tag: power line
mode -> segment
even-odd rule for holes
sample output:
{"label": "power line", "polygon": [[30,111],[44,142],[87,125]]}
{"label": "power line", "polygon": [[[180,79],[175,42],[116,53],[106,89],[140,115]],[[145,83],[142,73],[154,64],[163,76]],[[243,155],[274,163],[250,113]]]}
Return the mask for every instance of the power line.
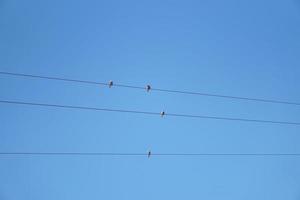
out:
{"label": "power line", "polygon": [[46,79],[51,80],[64,81],[80,83],[90,84],[103,85],[109,85],[106,83],[97,82],[91,81],[81,80],[71,79],[55,77],[43,76],[38,75],[24,74],[18,73],[4,72],[0,71],[0,74],[14,76],[20,76],[24,77],[33,78]]}
{"label": "power line", "polygon": [[159,115],[160,113],[153,112],[139,111],[126,110],[118,109],[99,108],[93,107],[75,106],[67,105],[49,104],[39,103],[26,102],[14,101],[10,101],[0,100],[0,103],[15,104],[23,105],[36,106],[51,107],[64,108],[73,109],[88,110],[101,111],[114,112],[131,113],[140,114],[155,115]]}
{"label": "power line", "polygon": [[[0,155],[7,156],[114,156],[118,157],[125,156],[138,156],[147,157],[149,153],[115,153],[95,152],[0,152]],[[152,153],[151,156],[172,157],[184,157],[186,156],[191,157],[195,157],[216,156],[214,157],[223,156],[244,157],[244,156],[261,157],[273,157],[294,156],[300,156],[300,153]]]}
{"label": "power line", "polygon": [[144,156],[148,154],[136,153],[113,153],[87,152],[0,152],[0,155],[36,155],[36,156],[40,155],[44,156],[51,155],[59,155],[64,156],[62,155],[73,156]]}
{"label": "power line", "polygon": [[18,101],[14,101],[0,100],[0,103],[10,104],[25,105],[32,106],[53,107],[57,108],[76,109],[82,110],[103,111],[110,112],[131,113],[135,114],[154,115],[158,115],[163,117],[166,116],[178,117],[191,118],[210,119],[217,120],[238,121],[248,122],[263,123],[279,124],[290,125],[300,125],[300,123],[298,122],[277,121],[269,120],[261,120],[253,119],[237,118],[221,117],[215,116],[197,115],[179,114],[162,112],[154,112],[142,111],[130,110],[116,109],[104,108],[90,107],[80,106],[64,105],[54,104],[38,103],[30,102]]}
{"label": "power line", "polygon": [[[258,102],[271,103],[280,104],[295,105],[299,106],[300,104],[299,102],[295,102],[285,101],[270,99],[257,98],[245,97],[237,96],[225,95],[210,93],[194,92],[190,91],[176,90],[157,88],[152,88],[151,86],[151,91],[156,91],[160,92],[173,93],[189,95],[207,96],[210,97],[224,98],[238,100],[254,101]],[[0,74],[4,75],[17,76],[25,77],[30,78],[35,78],[52,80],[63,81],[79,83],[84,84],[88,84],[101,85],[110,86],[110,84],[108,83],[92,81],[73,79],[54,77],[45,76],[28,74],[17,73],[7,72],[0,71]],[[145,87],[131,85],[119,84],[113,84],[114,87],[121,87],[126,88],[143,90],[148,89]]]}

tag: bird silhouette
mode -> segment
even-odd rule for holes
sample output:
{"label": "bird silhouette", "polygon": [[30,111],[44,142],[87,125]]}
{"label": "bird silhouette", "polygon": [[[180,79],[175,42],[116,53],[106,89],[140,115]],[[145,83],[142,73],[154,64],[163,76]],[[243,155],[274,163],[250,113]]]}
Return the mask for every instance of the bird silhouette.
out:
{"label": "bird silhouette", "polygon": [[149,85],[148,86],[147,84],[146,89],[148,93],[151,89],[151,86]]}
{"label": "bird silhouette", "polygon": [[113,81],[111,79],[109,82],[109,87],[110,89],[113,85]]}

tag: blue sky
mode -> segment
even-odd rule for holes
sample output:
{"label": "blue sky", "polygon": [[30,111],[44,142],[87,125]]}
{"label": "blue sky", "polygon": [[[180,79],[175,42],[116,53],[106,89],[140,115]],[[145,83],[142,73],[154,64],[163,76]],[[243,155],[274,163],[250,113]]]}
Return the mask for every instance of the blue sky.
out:
{"label": "blue sky", "polygon": [[[6,71],[91,80],[105,82],[112,80],[119,83],[143,86],[150,84],[154,87],[273,99],[300,102],[300,59],[300,4],[299,0],[207,1],[92,1],[74,1],[60,0],[44,1],[32,0],[26,1],[0,0],[0,71]],[[273,199],[300,199],[300,157],[151,157],[136,157],[0,156],[0,199],[10,200],[25,199],[56,199],[146,199],[231,199]],[[0,104],[0,152],[24,151],[45,152],[102,152],[145,153],[150,149],[155,153],[300,153],[299,127],[294,126],[206,120],[123,114],[10,105]],[[300,106],[295,106],[230,100],[207,97],[158,93],[90,85],[2,76],[0,78],[0,99],[76,105],[159,112],[164,109],[168,112],[300,122]]]}

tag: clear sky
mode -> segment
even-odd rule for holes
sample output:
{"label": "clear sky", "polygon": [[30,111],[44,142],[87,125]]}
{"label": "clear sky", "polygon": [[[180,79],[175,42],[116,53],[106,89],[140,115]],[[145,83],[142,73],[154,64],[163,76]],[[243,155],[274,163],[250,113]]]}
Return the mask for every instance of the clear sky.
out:
{"label": "clear sky", "polygon": [[[140,1],[98,1],[94,0],[78,1],[56,0],[47,1],[33,0],[22,1],[12,0],[0,0],[0,71],[6,71],[107,82],[112,79],[116,83],[144,86],[149,83],[154,87],[273,99],[300,102],[300,0],[207,1],[168,1],[162,0]],[[151,157],[123,157],[15,156],[0,155],[0,200],[15,200],[118,199],[139,200],[165,199],[248,200],[289,200],[300,199],[300,157]],[[300,126],[220,121],[113,113],[23,106],[0,104],[0,152],[91,152],[146,153],[150,149],[155,153],[300,153]],[[99,107],[159,112],[164,109],[166,112],[300,122],[300,107],[296,106],[242,101],[236,101],[206,97],[139,91],[101,86],[12,77],[0,75],[0,100],[11,100]]]}

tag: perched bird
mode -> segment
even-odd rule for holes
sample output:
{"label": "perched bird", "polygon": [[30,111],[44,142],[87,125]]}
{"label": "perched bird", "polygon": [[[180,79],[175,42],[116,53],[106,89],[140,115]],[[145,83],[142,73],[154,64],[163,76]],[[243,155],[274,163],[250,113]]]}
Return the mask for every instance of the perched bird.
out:
{"label": "perched bird", "polygon": [[160,113],[160,114],[162,118],[165,114],[165,111],[163,111]]}
{"label": "perched bird", "polygon": [[111,79],[109,82],[109,87],[110,89],[113,85],[113,81]]}
{"label": "perched bird", "polygon": [[148,151],[148,157],[149,159],[151,155],[151,151]]}
{"label": "perched bird", "polygon": [[148,86],[147,84],[146,89],[148,93],[151,89],[151,86],[149,85]]}

